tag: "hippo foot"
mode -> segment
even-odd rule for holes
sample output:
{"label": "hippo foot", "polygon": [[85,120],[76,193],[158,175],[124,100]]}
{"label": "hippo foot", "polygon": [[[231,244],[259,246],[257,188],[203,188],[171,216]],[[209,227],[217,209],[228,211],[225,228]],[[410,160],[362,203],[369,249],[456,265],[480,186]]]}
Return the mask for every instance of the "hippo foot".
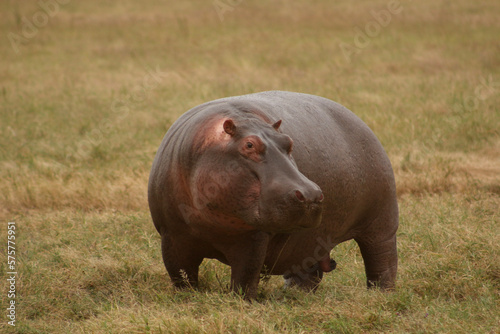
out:
{"label": "hippo foot", "polygon": [[330,272],[336,268],[336,263],[333,259],[329,259],[326,261],[322,261],[316,264],[305,272],[298,272],[284,275],[285,288],[290,288],[296,286],[306,291],[311,291],[315,292],[319,285],[323,277],[324,272]]}

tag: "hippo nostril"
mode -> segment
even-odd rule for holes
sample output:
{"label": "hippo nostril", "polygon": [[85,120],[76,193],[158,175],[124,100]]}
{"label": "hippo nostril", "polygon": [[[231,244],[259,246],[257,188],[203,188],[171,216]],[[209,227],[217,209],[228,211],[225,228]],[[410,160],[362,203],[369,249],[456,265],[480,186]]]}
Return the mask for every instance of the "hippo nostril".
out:
{"label": "hippo nostril", "polygon": [[296,190],[295,195],[296,193],[296,197],[300,200],[298,201],[304,202],[305,200],[305,198],[303,194],[298,190]]}
{"label": "hippo nostril", "polygon": [[295,196],[300,202],[313,203],[319,203],[323,202],[324,198],[324,194],[320,191],[311,193],[307,193],[305,194],[299,190],[295,190]]}

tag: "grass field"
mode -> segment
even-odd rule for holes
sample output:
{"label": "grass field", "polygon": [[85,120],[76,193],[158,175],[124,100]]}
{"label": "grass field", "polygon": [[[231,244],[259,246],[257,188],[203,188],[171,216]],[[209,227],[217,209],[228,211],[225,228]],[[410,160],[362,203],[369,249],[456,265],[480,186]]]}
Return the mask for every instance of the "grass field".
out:
{"label": "grass field", "polygon": [[[500,137],[500,2],[487,0],[264,1],[70,1],[66,0],[18,1],[0,1],[0,237],[2,241],[0,271],[0,332],[37,333],[352,333],[382,332],[405,333],[499,333],[500,324]],[[398,236],[400,263],[397,292],[366,291],[363,263],[355,242],[344,243],[331,252],[339,268],[326,276],[315,295],[294,289],[284,290],[281,276],[261,283],[258,301],[251,304],[228,292],[229,268],[213,260],[202,263],[200,290],[174,292],[161,260],[159,238],[149,215],[146,192],[149,170],[156,150],[169,126],[184,112],[194,106],[216,98],[274,89],[296,91],[325,96],[350,108],[373,129],[387,151],[395,169],[401,215]],[[16,222],[16,298],[8,298],[7,248],[8,222]],[[9,326],[6,309],[12,299],[16,302],[16,327]]]}

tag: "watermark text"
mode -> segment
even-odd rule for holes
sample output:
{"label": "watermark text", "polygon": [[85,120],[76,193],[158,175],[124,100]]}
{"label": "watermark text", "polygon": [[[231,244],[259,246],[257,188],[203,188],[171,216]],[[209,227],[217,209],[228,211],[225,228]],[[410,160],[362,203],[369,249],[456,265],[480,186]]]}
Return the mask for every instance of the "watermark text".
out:
{"label": "watermark text", "polygon": [[7,312],[8,324],[15,327],[16,319],[16,280],[17,276],[16,265],[16,222],[7,222],[7,270],[8,292],[7,290],[8,303]]}
{"label": "watermark text", "polygon": [[21,30],[17,33],[11,31],[7,34],[7,38],[9,41],[13,50],[18,55],[21,51],[20,47],[38,35],[39,31],[46,26],[49,22],[60,10],[60,5],[68,4],[70,0],[41,0],[37,2],[40,9],[33,14],[30,19],[23,15],[20,19],[21,23]]}

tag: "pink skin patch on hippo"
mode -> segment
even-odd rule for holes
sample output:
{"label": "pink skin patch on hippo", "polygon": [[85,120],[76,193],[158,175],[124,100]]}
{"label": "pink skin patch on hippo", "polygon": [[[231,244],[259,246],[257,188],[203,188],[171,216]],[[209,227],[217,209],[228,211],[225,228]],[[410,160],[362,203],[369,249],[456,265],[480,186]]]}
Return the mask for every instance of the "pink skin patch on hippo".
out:
{"label": "pink skin patch on hippo", "polygon": [[226,145],[230,140],[231,136],[224,131],[223,125],[226,119],[217,117],[217,118],[208,121],[198,129],[197,133],[194,139],[194,148],[198,151],[202,151],[208,147],[215,145]]}
{"label": "pink skin patch on hippo", "polygon": [[[197,185],[193,192],[193,206],[196,212],[197,219],[193,223],[217,229],[236,232],[244,230],[246,231],[255,229],[255,227],[246,223],[246,221],[254,221],[259,219],[259,206],[257,205],[260,192],[260,182],[253,183],[239,182],[237,180],[239,175],[230,175],[235,179],[227,184],[218,183],[213,179],[205,175],[200,177],[196,183]],[[241,213],[246,212],[245,218],[237,216]],[[228,194],[240,194],[237,196]]]}
{"label": "pink skin patch on hippo", "polygon": [[246,224],[243,220],[233,217],[228,216],[224,216],[220,214],[211,215],[212,221],[217,221],[218,223],[216,225],[212,223],[206,224],[206,226],[211,226],[212,231],[217,230],[222,231],[225,233],[233,234],[237,234],[248,231],[256,230],[256,228],[250,225]]}

